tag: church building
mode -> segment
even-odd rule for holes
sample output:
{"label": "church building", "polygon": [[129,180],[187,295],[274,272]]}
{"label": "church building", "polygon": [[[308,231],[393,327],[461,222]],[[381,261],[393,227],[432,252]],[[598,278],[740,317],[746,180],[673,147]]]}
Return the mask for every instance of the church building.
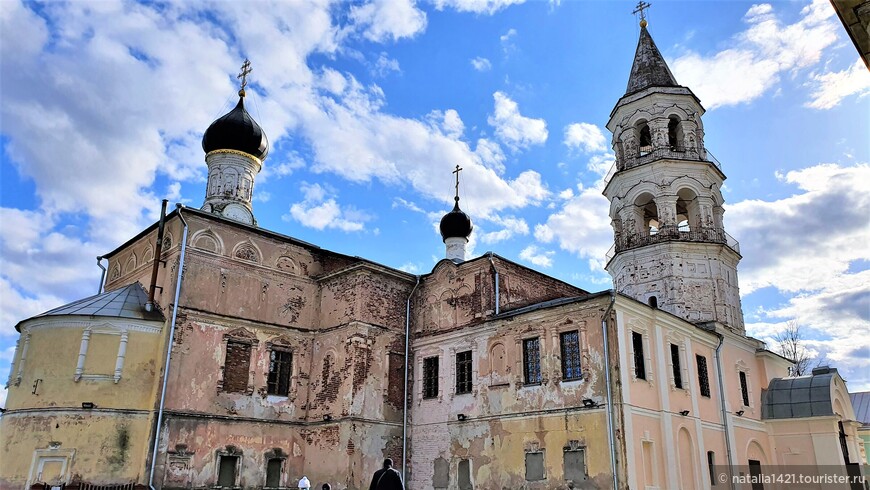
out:
{"label": "church building", "polygon": [[830,465],[861,474],[859,427],[843,380],[834,368],[820,368],[808,376],[789,377],[790,362],[745,333],[738,284],[739,244],[723,225],[723,169],[706,148],[701,100],[675,79],[643,22],[626,89],[608,119],[616,161],[605,188],[615,240],[606,265],[614,289],[591,293],[493,253],[469,258],[465,250],[474,225],[460,206],[457,171],[455,206],[439,223],[446,254],[428,274],[416,275],[361,258],[345,255],[257,226],[253,204],[255,179],[270,151],[266,133],[245,109],[244,81],[237,106],[206,129],[202,141],[209,175],[201,208],[177,206],[153,224],[99,260],[108,264],[100,293],[17,323],[20,338],[12,366],[6,411],[0,418],[0,489],[64,488],[251,489],[297,488],[304,475],[315,489],[328,482],[336,490],[364,490],[385,457],[393,458],[409,489],[748,489],[729,482],[732,476],[761,474],[772,465]]}

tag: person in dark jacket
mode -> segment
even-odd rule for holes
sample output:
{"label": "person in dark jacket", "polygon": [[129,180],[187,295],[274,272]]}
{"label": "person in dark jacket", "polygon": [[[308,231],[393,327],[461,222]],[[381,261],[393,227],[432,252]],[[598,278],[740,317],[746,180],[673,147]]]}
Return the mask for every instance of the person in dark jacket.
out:
{"label": "person in dark jacket", "polygon": [[404,490],[404,488],[401,477],[398,471],[392,468],[393,463],[392,459],[388,458],[384,460],[382,469],[376,471],[373,476],[369,490]]}

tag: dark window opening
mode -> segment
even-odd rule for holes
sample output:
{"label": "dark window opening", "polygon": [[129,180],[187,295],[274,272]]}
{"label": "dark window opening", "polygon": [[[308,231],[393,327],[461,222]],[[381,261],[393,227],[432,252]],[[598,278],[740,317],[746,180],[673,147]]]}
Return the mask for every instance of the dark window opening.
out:
{"label": "dark window opening", "polygon": [[649,306],[653,308],[658,308],[657,296],[651,296],[650,298],[649,296],[648,302]]}
{"label": "dark window opening", "polygon": [[588,476],[585,461],[585,449],[577,449],[573,450],[565,449],[563,455],[564,479],[576,482],[588,480]]}
{"label": "dark window opening", "polygon": [[839,435],[839,440],[845,464],[850,466],[851,462],[849,452],[846,439],[847,438],[842,421],[838,421]]}
{"label": "dark window opening", "polygon": [[248,389],[248,383],[250,368],[251,344],[233,341],[227,341],[226,356],[224,371],[223,391],[233,393],[245,393]]}
{"label": "dark window opening", "polygon": [[668,143],[670,147],[674,150],[679,149],[682,145],[683,134],[682,133],[682,129],[680,126],[680,122],[678,118],[672,116],[669,118],[668,129]]}
{"label": "dark window opening", "polygon": [[270,357],[269,370],[267,380],[267,393],[271,395],[286,396],[289,394],[292,363],[292,352],[281,350],[270,350]]}
{"label": "dark window opening", "polygon": [[676,344],[670,344],[672,367],[674,383],[674,387],[681,389],[683,388],[681,373],[680,357],[679,348]]}
{"label": "dark window opening", "polygon": [[741,391],[742,396],[743,406],[749,406],[750,404],[748,386],[747,380],[746,373],[740,370],[739,376]]}
{"label": "dark window opening", "polygon": [[266,487],[276,488],[281,486],[281,472],[283,463],[283,459],[273,458],[268,460],[266,472]]}
{"label": "dark window opening", "polygon": [[635,378],[646,380],[643,347],[643,342],[642,335],[636,332],[632,332],[632,339],[634,363]]}
{"label": "dark window opening", "polygon": [[697,366],[698,370],[699,385],[701,397],[702,396],[709,398],[711,396],[710,391],[707,367],[706,357],[701,355],[696,355]]}
{"label": "dark window opening", "polygon": [[470,460],[466,459],[461,459],[458,465],[458,476],[459,490],[473,490],[473,484],[471,480]]}
{"label": "dark window opening", "polygon": [[716,486],[717,482],[715,468],[715,455],[713,451],[708,451],[707,454],[708,472],[711,486]]}
{"label": "dark window opening", "polygon": [[434,398],[438,396],[439,386],[438,387],[439,375],[439,357],[430,357],[424,359],[423,368],[423,398]]}
{"label": "dark window opening", "polygon": [[544,468],[544,456],[543,452],[527,452],[525,455],[525,479],[528,481],[539,481],[545,479]]}
{"label": "dark window opening", "polygon": [[751,486],[752,490],[763,490],[764,488],[761,477],[762,473],[760,460],[748,460],[749,467],[749,471],[751,478]]}
{"label": "dark window opening", "polygon": [[572,331],[568,332],[564,332],[560,334],[561,357],[562,365],[562,376],[564,380],[573,380],[580,379],[582,374],[581,369],[581,359],[579,337],[579,331]]}
{"label": "dark window opening", "polygon": [[523,371],[525,384],[537,384],[541,383],[542,378],[540,366],[540,346],[538,337],[531,339],[525,339],[523,342]]}
{"label": "dark window opening", "polygon": [[472,351],[465,351],[456,354],[456,393],[459,394],[470,393],[472,390]]}
{"label": "dark window opening", "polygon": [[233,487],[236,483],[236,474],[239,457],[237,456],[233,456],[221,455],[219,463],[218,481],[218,485],[224,487]]}
{"label": "dark window opening", "polygon": [[650,128],[645,122],[641,127],[639,137],[640,154],[643,155],[651,151],[652,149],[652,142]]}

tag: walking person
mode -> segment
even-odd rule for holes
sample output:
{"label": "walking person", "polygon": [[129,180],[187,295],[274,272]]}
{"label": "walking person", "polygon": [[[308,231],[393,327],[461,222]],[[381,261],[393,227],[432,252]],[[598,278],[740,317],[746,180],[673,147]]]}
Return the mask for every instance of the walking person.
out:
{"label": "walking person", "polygon": [[404,486],[399,472],[392,467],[393,463],[392,459],[388,458],[384,460],[382,469],[376,471],[373,476],[369,490],[404,490]]}

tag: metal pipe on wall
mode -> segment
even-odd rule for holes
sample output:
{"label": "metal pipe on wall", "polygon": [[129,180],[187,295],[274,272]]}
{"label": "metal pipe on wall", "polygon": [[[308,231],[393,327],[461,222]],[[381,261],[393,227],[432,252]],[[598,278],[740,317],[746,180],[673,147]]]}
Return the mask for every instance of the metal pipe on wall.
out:
{"label": "metal pipe on wall", "polygon": [[618,490],[618,485],[616,455],[613,418],[613,396],[611,383],[608,330],[607,328],[608,318],[616,301],[616,294],[614,290],[610,290],[610,302],[602,317],[602,326],[604,349],[604,362],[606,387],[607,405],[606,417],[608,429],[608,439],[610,451],[610,457],[612,472],[612,482],[614,490]]}
{"label": "metal pipe on wall", "polygon": [[166,356],[163,373],[163,378],[159,405],[158,408],[158,415],[154,438],[148,485],[150,489],[154,490],[153,481],[162,423],[167,383],[169,372],[171,354],[177,318],[178,305],[182,281],[187,241],[189,226],[182,214],[183,204],[176,204],[178,215],[184,225],[183,232],[178,270],[169,336],[167,340]]}
{"label": "metal pipe on wall", "polygon": [[410,335],[410,305],[411,299],[420,282],[419,274],[416,278],[416,283],[408,297],[406,303],[405,347],[404,368],[403,413],[402,452],[402,481],[406,483],[407,473],[407,448],[408,400],[408,375]]}

